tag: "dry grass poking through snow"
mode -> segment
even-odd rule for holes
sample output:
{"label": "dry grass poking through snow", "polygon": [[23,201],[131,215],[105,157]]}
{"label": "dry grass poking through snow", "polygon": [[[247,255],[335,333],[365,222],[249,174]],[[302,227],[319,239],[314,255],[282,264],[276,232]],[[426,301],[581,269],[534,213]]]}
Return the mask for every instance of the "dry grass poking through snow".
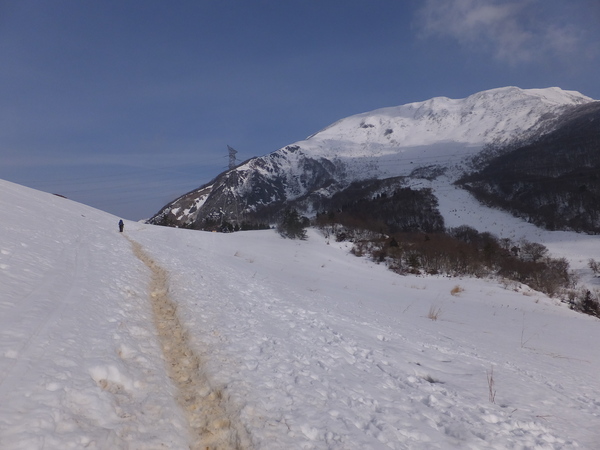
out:
{"label": "dry grass poking through snow", "polygon": [[432,305],[429,310],[427,317],[433,321],[437,321],[440,316],[442,311],[441,307],[433,305]]}
{"label": "dry grass poking through snow", "polygon": [[463,290],[465,289],[458,285],[456,285],[451,291],[451,295],[456,296],[462,292],[465,291]]}
{"label": "dry grass poking through snow", "polygon": [[189,449],[199,450],[251,449],[250,441],[241,425],[232,423],[231,417],[227,413],[223,396],[220,390],[212,388],[207,378],[203,373],[200,359],[191,348],[187,340],[187,335],[177,316],[177,305],[168,297],[168,273],[151,259],[143,250],[140,244],[129,239],[132,244],[135,255],[152,271],[151,288],[151,299],[155,325],[158,332],[169,375],[179,392],[177,400],[184,411],[190,427],[192,441]]}
{"label": "dry grass poking through snow", "polygon": [[489,395],[489,400],[491,403],[495,403],[496,392],[493,366],[492,364],[491,371],[487,372],[487,376]]}

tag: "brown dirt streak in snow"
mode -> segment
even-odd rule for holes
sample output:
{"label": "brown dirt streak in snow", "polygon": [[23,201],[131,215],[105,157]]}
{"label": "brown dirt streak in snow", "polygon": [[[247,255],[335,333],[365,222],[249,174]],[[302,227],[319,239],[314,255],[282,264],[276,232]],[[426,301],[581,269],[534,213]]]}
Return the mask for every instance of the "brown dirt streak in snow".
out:
{"label": "brown dirt streak in snow", "polygon": [[168,296],[168,272],[162,268],[146,254],[140,244],[127,237],[131,243],[135,254],[152,272],[150,293],[155,325],[158,332],[168,373],[179,392],[177,400],[184,412],[189,424],[193,442],[189,448],[193,450],[207,450],[246,449],[250,448],[249,440],[240,424],[233,424],[226,410],[221,390],[212,388],[201,367],[202,362],[189,345],[187,335],[177,316],[177,306]]}

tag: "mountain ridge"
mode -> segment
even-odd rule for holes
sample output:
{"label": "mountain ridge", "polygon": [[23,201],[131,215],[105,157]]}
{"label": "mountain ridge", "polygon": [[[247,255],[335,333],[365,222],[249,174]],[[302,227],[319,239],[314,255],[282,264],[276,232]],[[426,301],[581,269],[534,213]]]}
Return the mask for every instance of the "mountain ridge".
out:
{"label": "mountain ridge", "polygon": [[306,213],[313,213],[322,200],[347,187],[354,181],[395,177],[417,177],[426,167],[448,172],[454,181],[464,170],[466,164],[486,146],[505,146],[512,142],[525,141],[553,130],[561,115],[568,110],[594,100],[575,91],[566,91],[559,88],[529,89],[506,87],[479,92],[463,99],[436,97],[425,101],[378,109],[341,119],[300,141],[263,156],[250,159],[231,170],[221,173],[212,181],[178,198],[161,209],[149,222],[154,224],[201,229],[225,222],[238,223],[245,221],[273,222],[282,208],[291,203]]}

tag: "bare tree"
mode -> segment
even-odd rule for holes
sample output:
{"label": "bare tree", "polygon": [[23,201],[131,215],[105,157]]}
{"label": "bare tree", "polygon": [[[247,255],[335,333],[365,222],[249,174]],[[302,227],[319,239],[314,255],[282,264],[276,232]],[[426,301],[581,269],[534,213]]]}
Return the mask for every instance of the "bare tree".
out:
{"label": "bare tree", "polygon": [[525,260],[536,262],[548,255],[549,251],[548,251],[547,247],[542,244],[523,240],[521,243],[521,258]]}

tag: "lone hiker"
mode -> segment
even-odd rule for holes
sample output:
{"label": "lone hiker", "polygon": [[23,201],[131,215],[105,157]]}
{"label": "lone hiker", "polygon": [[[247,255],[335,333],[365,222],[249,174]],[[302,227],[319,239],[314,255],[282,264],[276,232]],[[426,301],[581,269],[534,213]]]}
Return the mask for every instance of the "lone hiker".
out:
{"label": "lone hiker", "polygon": [[122,232],[123,232],[124,228],[124,223],[121,219],[118,224],[119,226],[119,231]]}

